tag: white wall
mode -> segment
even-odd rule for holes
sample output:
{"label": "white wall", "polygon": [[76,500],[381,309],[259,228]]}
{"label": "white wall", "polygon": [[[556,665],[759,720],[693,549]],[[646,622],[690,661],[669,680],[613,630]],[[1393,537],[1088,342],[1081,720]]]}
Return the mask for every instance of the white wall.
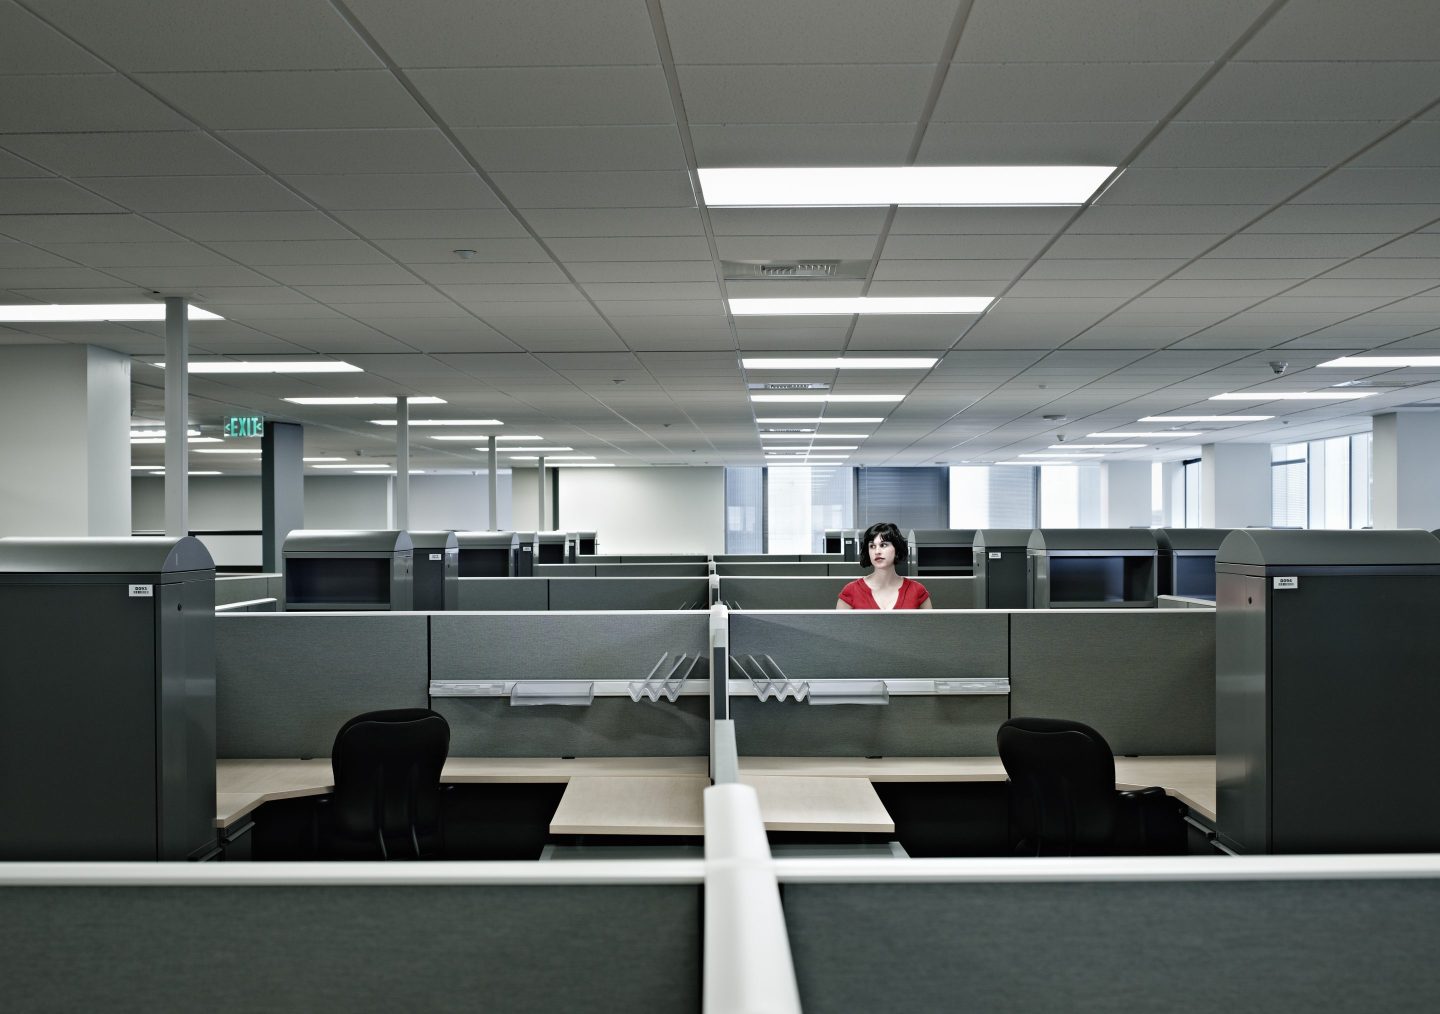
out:
{"label": "white wall", "polygon": [[1201,457],[1201,527],[1214,528],[1268,527],[1272,523],[1271,449],[1269,444],[1230,443],[1203,445]]}
{"label": "white wall", "polygon": [[427,475],[410,477],[410,527],[414,530],[448,530],[467,531],[508,530],[512,492],[510,472],[501,469],[498,479],[497,492],[497,512],[500,516],[501,525],[492,525],[488,516],[488,474],[460,475]]}
{"label": "white wall", "polygon": [[1103,462],[1100,467],[1101,491],[1101,526],[1114,528],[1149,527],[1152,522],[1151,487],[1152,465],[1147,461]]}
{"label": "white wall", "polygon": [[1440,526],[1440,458],[1435,451],[1440,445],[1440,413],[1424,411],[1381,413],[1374,417],[1372,452],[1372,526],[1377,529],[1420,528],[1433,531]]}
{"label": "white wall", "polygon": [[[365,476],[359,475],[329,476],[307,475],[304,481],[304,516],[306,529],[333,530],[387,530],[393,525],[394,505],[392,478],[388,476]],[[256,527],[260,524],[257,516]]]}
{"label": "white wall", "polygon": [[[596,530],[601,554],[683,553],[724,553],[724,469],[719,467],[678,467],[668,468],[563,469],[559,471],[560,528],[567,531]],[[534,475],[530,474],[530,510],[534,512]],[[521,516],[517,495],[517,518]]]}

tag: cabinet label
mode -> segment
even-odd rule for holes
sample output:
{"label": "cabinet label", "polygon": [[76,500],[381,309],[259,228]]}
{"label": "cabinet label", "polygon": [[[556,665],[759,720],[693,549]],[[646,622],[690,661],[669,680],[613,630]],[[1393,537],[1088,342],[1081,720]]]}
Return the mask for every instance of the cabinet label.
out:
{"label": "cabinet label", "polygon": [[428,555],[429,561],[436,562],[440,562],[443,558],[443,554],[439,553],[432,553]]}
{"label": "cabinet label", "polygon": [[989,559],[1002,559],[1002,552],[991,552],[987,554]]}
{"label": "cabinet label", "polygon": [[132,598],[153,598],[154,593],[152,584],[130,584],[128,595]]}
{"label": "cabinet label", "polygon": [[1298,576],[1276,576],[1273,580],[1273,588],[1276,590],[1294,590],[1298,589]]}

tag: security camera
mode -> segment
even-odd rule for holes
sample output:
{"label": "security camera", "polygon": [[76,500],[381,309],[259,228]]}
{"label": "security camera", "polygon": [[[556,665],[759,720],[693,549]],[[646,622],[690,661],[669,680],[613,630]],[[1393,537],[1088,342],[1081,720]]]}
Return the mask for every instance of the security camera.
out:
{"label": "security camera", "polygon": [[1269,365],[1275,375],[1281,375],[1288,369],[1288,362],[1282,361],[1270,361]]}
{"label": "security camera", "polygon": [[1057,442],[1064,442],[1066,438],[1066,434],[1062,432],[1056,432],[1056,438]]}

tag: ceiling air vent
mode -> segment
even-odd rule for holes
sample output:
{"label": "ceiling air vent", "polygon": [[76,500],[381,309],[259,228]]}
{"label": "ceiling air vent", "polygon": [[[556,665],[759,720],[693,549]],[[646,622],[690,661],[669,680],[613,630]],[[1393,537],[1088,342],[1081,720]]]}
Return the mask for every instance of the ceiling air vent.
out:
{"label": "ceiling air vent", "polygon": [[727,281],[805,281],[860,280],[865,279],[870,262],[828,259],[806,259],[797,261],[751,262],[722,261],[722,267]]}
{"label": "ceiling air vent", "polygon": [[747,383],[747,389],[754,390],[795,391],[814,390],[829,390],[829,384],[817,382],[775,382],[773,383]]}

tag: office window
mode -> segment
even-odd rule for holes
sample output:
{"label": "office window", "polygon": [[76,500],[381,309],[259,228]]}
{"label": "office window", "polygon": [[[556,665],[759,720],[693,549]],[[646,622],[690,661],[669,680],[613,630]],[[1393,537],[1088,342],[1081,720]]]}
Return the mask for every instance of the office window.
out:
{"label": "office window", "polygon": [[1041,527],[1098,527],[1100,523],[1100,469],[1096,466],[1046,465],[1039,468],[1039,514]]}
{"label": "office window", "polygon": [[890,521],[903,531],[914,529],[944,529],[949,521],[949,485],[946,469],[934,467],[873,467],[859,470],[856,477],[859,514],[855,525],[862,528],[877,522]]}
{"label": "office window", "polygon": [[1272,526],[1278,528],[1306,528],[1308,523],[1308,445],[1303,443],[1272,445]]}
{"label": "office window", "polygon": [[787,466],[765,468],[765,501],[766,551],[776,553],[817,553],[823,551],[823,536],[826,529],[850,528],[855,526],[853,503],[854,493],[854,468],[846,466]]}
{"label": "office window", "polygon": [[725,469],[726,520],[725,549],[727,553],[764,553],[764,469],[760,467],[735,467]]}
{"label": "office window", "polygon": [[1272,446],[1272,522],[1275,527],[1330,529],[1364,528],[1372,525],[1371,472],[1372,437],[1370,432],[1315,441]]}
{"label": "office window", "polygon": [[1035,528],[1036,488],[1036,469],[1028,466],[952,466],[949,471],[949,527],[959,529],[1000,528]]}
{"label": "office window", "polygon": [[1202,470],[1201,459],[1195,458],[1182,461],[1183,527],[1201,527],[1202,479]]}
{"label": "office window", "polygon": [[1373,527],[1372,502],[1372,433],[1363,433],[1350,436],[1350,497],[1349,526],[1354,529]]}
{"label": "office window", "polygon": [[1164,513],[1164,467],[1162,462],[1157,461],[1152,463],[1151,476],[1151,527],[1161,527],[1165,526]]}

